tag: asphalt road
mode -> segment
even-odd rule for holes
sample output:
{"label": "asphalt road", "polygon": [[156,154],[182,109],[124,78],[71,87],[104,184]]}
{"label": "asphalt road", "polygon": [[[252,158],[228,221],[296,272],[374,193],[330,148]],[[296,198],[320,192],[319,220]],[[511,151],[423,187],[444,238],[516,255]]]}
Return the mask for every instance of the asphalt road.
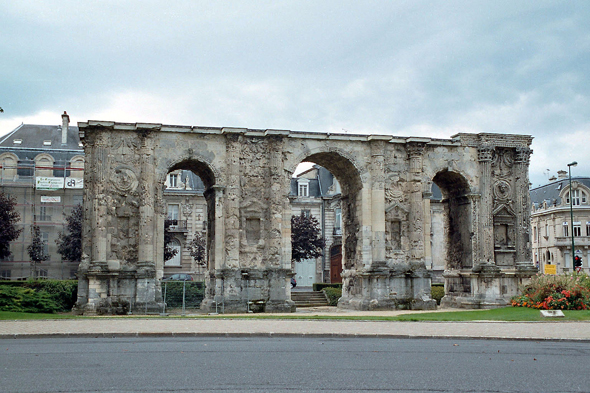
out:
{"label": "asphalt road", "polygon": [[140,392],[247,391],[265,392],[288,391],[327,392],[342,391],[441,392],[590,392],[590,343],[576,342],[428,339],[338,338],[154,338],[53,338],[0,340],[0,392]]}

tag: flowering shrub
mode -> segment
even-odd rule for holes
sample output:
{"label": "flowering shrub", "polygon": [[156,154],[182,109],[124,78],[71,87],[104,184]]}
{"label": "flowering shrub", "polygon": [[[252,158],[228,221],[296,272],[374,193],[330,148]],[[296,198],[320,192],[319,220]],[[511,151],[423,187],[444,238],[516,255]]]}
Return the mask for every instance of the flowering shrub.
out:
{"label": "flowering shrub", "polygon": [[541,309],[582,310],[590,309],[590,278],[587,274],[574,273],[569,274],[557,275],[549,275],[539,274],[533,277],[529,283],[521,289],[522,294],[511,299],[512,306],[519,307],[525,307]]}

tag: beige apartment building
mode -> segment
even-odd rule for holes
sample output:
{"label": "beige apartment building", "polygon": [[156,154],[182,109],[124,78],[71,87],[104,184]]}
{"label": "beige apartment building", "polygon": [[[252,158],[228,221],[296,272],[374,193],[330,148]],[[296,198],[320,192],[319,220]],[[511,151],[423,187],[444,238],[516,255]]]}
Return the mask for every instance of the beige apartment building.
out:
{"label": "beige apartment building", "polygon": [[[563,170],[558,172],[558,178],[552,177],[548,184],[530,190],[532,206],[531,219],[533,260],[541,273],[550,273],[554,268],[557,274],[572,271],[572,236],[574,241],[575,255],[582,257],[582,271],[590,272],[589,264],[590,250],[590,206],[589,202],[590,192],[590,177],[572,177],[570,189],[568,172]],[[573,211],[573,221],[571,217],[571,211]]]}

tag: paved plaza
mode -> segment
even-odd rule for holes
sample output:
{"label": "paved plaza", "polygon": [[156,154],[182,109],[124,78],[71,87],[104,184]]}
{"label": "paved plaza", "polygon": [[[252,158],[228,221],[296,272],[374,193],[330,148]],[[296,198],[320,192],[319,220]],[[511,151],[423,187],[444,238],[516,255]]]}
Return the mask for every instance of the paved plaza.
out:
{"label": "paved plaza", "polygon": [[[570,322],[555,320],[535,322],[508,322],[488,321],[466,322],[407,322],[385,321],[334,320],[270,319],[243,319],[236,315],[226,315],[222,318],[205,317],[193,318],[189,316],[184,318],[146,317],[102,317],[82,319],[0,321],[0,338],[67,337],[181,336],[265,336],[288,337],[298,336],[321,337],[369,337],[404,338],[442,338],[465,339],[470,338],[493,339],[553,340],[590,341],[590,322]],[[359,316],[394,316],[403,313],[418,313],[414,311],[360,312],[345,312],[326,307],[299,311],[294,315],[327,316],[342,315]],[[295,314],[284,314],[289,317]]]}

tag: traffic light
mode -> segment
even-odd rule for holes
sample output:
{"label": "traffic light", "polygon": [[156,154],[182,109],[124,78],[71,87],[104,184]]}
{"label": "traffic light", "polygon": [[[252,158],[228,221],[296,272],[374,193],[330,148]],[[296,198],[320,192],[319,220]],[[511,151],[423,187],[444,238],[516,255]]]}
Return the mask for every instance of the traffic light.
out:
{"label": "traffic light", "polygon": [[578,256],[575,256],[574,261],[574,267],[581,267],[582,265],[582,258]]}

